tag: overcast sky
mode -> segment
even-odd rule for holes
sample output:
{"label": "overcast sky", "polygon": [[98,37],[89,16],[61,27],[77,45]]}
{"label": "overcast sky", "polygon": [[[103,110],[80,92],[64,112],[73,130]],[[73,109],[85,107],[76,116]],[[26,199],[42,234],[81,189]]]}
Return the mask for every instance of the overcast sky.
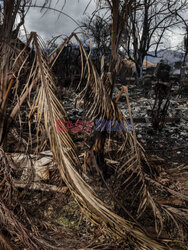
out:
{"label": "overcast sky", "polygon": [[[58,19],[58,13],[54,11],[48,11],[43,17],[40,11],[40,9],[35,8],[31,8],[28,13],[25,24],[27,29],[29,32],[34,31],[35,31],[46,40],[52,38],[52,36],[55,36],[63,34],[64,35],[70,35],[78,25],[72,20],[68,17],[62,14]],[[87,0],[67,0],[67,2],[63,10],[63,12],[70,16],[77,22],[81,21],[84,17],[83,13],[89,1]],[[86,14],[91,14],[95,9],[96,5],[93,1],[89,6],[86,12]],[[58,5],[53,8],[55,8],[59,10],[61,10],[62,5],[63,1],[61,0],[60,0]],[[57,1],[55,0],[51,0],[55,3]]]}
{"label": "overcast sky", "polygon": [[[60,35],[65,35],[67,36],[71,34],[77,26],[74,21],[62,14],[58,19],[58,13],[53,11],[48,11],[43,17],[39,8],[31,8],[27,16],[25,24],[26,24],[26,28],[28,32],[35,31],[45,40],[50,40],[52,37]],[[77,22],[81,21],[84,17],[83,13],[89,1],[90,0],[67,0],[66,5],[62,11],[71,16]],[[174,35],[170,34],[169,35],[170,46],[175,46],[182,41],[183,37],[184,36],[180,36],[185,32],[182,30],[177,30]],[[95,10],[96,4],[94,0],[93,0],[87,10],[86,14],[91,14]],[[59,4],[54,8],[61,10],[63,0],[59,0]],[[38,0],[38,3],[43,2],[43,0]],[[52,2],[56,3],[56,0],[52,0]]]}

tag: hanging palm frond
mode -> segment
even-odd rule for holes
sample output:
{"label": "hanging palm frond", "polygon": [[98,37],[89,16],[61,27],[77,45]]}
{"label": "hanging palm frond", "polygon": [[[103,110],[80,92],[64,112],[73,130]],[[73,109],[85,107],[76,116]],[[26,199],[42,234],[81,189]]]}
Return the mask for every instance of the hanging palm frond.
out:
{"label": "hanging palm frond", "polygon": [[38,94],[40,97],[35,104],[38,106],[38,118],[43,116],[45,126],[50,143],[51,149],[58,164],[61,175],[76,200],[85,214],[94,222],[105,227],[107,231],[111,231],[114,235],[128,239],[133,243],[138,246],[155,249],[163,249],[162,245],[161,245],[150,238],[134,223],[126,220],[113,213],[106,206],[97,196],[91,188],[82,178],[78,173],[78,169],[80,168],[80,163],[76,152],[76,148],[67,131],[57,131],[55,126],[57,119],[63,119],[63,109],[54,94],[53,91],[54,86],[50,71],[39,47],[37,35],[35,35],[34,40],[36,48],[37,58],[37,64],[39,69],[39,73],[41,77],[41,86]]}
{"label": "hanging palm frond", "polygon": [[[160,233],[162,228],[163,219],[161,215],[161,209],[167,213],[175,222],[180,210],[169,207],[160,206],[152,196],[146,175],[142,164],[143,158],[147,164],[147,160],[143,149],[136,139],[135,134],[127,131],[122,131],[117,133],[123,142],[116,156],[119,163],[117,168],[118,178],[121,182],[121,186],[126,194],[131,194],[131,190],[135,192],[135,199],[130,206],[136,206],[137,213],[134,219],[125,219],[112,212],[110,208],[103,203],[92,189],[82,178],[78,173],[81,168],[76,147],[73,141],[67,131],[63,129],[63,123],[61,131],[57,131],[56,126],[56,122],[67,117],[66,112],[56,97],[54,93],[55,88],[52,75],[47,60],[41,51],[42,43],[36,34],[32,33],[36,53],[30,76],[20,98],[18,103],[11,113],[11,117],[14,117],[20,106],[29,94],[33,87],[38,83],[37,94],[34,99],[33,105],[31,108],[31,113],[35,112],[37,106],[37,112],[38,128],[40,129],[43,123],[50,142],[50,146],[62,177],[76,200],[84,213],[95,223],[102,226],[108,231],[119,237],[126,239],[139,248],[152,249],[165,249],[165,246],[149,237],[144,231],[136,219],[140,217],[148,207],[151,207],[156,218],[156,231]],[[102,72],[103,77],[98,75],[92,62],[76,34],[71,35],[78,41],[83,59],[85,56],[86,65],[84,70],[87,79],[85,87],[81,93],[81,97],[85,99],[85,106],[87,109],[87,117],[93,120],[96,118],[114,121],[126,121],[126,117],[121,112],[110,96],[110,92],[111,76]],[[53,61],[57,59],[59,52],[54,56]],[[182,210],[184,217],[188,211]],[[131,117],[130,106],[129,111]],[[88,89],[89,91],[89,99],[88,96]]]}
{"label": "hanging palm frond", "polygon": [[[157,187],[148,182],[147,176],[153,177],[153,170],[149,163],[146,155],[142,146],[138,143],[134,129],[134,123],[133,125],[131,110],[128,98],[128,92],[126,92],[126,97],[130,120],[131,118],[131,127],[133,131],[122,131],[114,133],[121,139],[122,143],[115,160],[119,159],[119,163],[116,169],[117,174],[117,178],[121,184],[120,190],[117,194],[120,198],[120,200],[126,200],[125,194],[130,194],[134,191],[134,197],[131,202],[128,202],[127,206],[130,210],[133,208],[137,210],[136,217],[138,219],[145,215],[145,211],[149,209],[153,211],[155,222],[155,229],[159,236],[163,229],[165,218],[162,213],[166,213],[167,217],[174,212],[172,221],[177,225],[176,218],[179,220],[177,216],[177,210],[168,210],[159,204],[153,195],[152,190]],[[80,98],[84,99],[85,110],[87,110],[86,117],[93,121],[97,118],[99,120],[124,122],[128,119],[121,112],[110,96],[111,77],[109,73],[105,74],[102,70],[102,77],[98,75],[92,62],[76,34],[74,36],[78,42],[82,55],[86,58],[87,72],[86,76],[87,80],[84,88],[80,94]],[[165,189],[157,189],[159,193]],[[187,200],[187,198],[180,195],[182,199]],[[113,133],[109,133],[109,140]],[[181,214],[181,208],[178,213]],[[178,193],[176,193],[177,197]]]}

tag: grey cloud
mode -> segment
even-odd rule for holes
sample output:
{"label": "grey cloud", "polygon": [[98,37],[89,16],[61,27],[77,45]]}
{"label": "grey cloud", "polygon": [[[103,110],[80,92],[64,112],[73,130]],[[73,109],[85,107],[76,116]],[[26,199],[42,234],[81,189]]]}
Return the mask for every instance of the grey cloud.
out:
{"label": "grey cloud", "polygon": [[[28,13],[26,20],[26,28],[28,32],[35,31],[40,35],[43,39],[48,40],[52,38],[52,36],[62,35],[70,35],[74,30],[77,26],[71,19],[62,14],[58,19],[58,13],[49,10],[43,17],[39,9],[31,8]],[[83,12],[87,5],[90,0],[66,0],[66,4],[63,10],[66,14],[70,15],[76,21],[81,21],[82,18],[84,18]],[[183,32],[175,29],[175,35],[170,34],[169,39],[174,47],[183,40],[183,36],[179,33]],[[93,0],[90,5],[87,11],[87,14],[91,14],[95,9],[97,1]],[[64,0],[59,0],[59,2],[55,7],[56,0],[52,0],[52,7],[56,8],[59,10],[61,10]],[[45,0],[37,0],[37,3],[42,5]]]}
{"label": "grey cloud", "polygon": [[[43,17],[42,15],[39,8],[31,8],[28,13],[25,24],[26,24],[26,28],[29,32],[34,31],[36,32],[45,39],[49,39],[53,36],[61,35],[62,34],[67,35],[71,34],[74,29],[77,28],[77,24],[72,20],[63,14],[62,13],[58,19],[58,13],[51,10],[49,10]],[[84,17],[83,12],[87,5],[89,0],[67,0],[66,6],[62,11],[69,15],[77,22],[80,21]],[[95,6],[95,2],[93,1],[89,7],[87,11],[88,14],[92,13],[93,10],[94,12]],[[60,0],[61,4],[60,2],[57,6],[53,5],[53,7],[59,10],[61,10],[62,6],[62,2]],[[54,4],[56,3],[56,0],[52,0]],[[38,1],[41,2],[43,1]]]}

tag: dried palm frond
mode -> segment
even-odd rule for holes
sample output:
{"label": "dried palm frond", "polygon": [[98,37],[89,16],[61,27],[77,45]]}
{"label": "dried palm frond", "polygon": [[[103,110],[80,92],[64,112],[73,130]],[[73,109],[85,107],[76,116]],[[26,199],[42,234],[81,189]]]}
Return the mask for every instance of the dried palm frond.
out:
{"label": "dried palm frond", "polygon": [[0,246],[2,249],[9,250],[13,250],[12,245],[11,247],[8,241],[5,237],[4,235],[0,234]]}
{"label": "dried palm frond", "polygon": [[40,234],[39,227],[39,223],[34,222],[34,218],[30,217],[27,213],[23,205],[20,201],[21,201],[19,193],[15,187],[13,181],[13,169],[9,166],[7,157],[5,152],[0,147],[0,201],[0,232],[1,230],[0,237],[0,244],[3,246],[2,249],[19,249],[21,245],[33,250],[38,248],[42,249],[46,248],[50,249],[54,249],[53,245],[52,245]]}
{"label": "dried palm frond", "polygon": [[[149,165],[148,161],[143,148],[138,142],[134,130],[134,125],[132,120],[132,126],[133,132],[129,131],[125,131],[117,132],[116,135],[122,138],[123,143],[118,151],[119,157],[119,164],[117,168],[118,179],[121,183],[120,193],[116,194],[122,198],[120,199],[125,199],[123,192],[130,195],[134,191],[134,199],[128,205],[130,209],[132,207],[137,209],[136,218],[139,219],[143,214],[145,217],[145,212],[148,208],[152,210],[155,218],[155,229],[159,236],[162,231],[165,218],[162,214],[166,213],[167,217],[174,212],[172,221],[173,220],[177,226],[176,219],[179,221],[177,214],[178,209],[174,210],[172,206],[171,212],[159,204],[152,192],[153,188],[157,188],[155,185],[151,185],[151,180],[149,183],[147,177],[149,175],[153,178],[152,166]],[[92,62],[76,34],[74,36],[78,42],[82,54],[86,59],[87,74],[86,75],[87,79],[86,84],[80,95],[84,102],[86,111],[86,117],[94,121],[96,119],[110,121],[125,121],[128,119],[121,112],[110,96],[112,83],[111,75],[109,73],[105,74],[102,70],[102,76],[99,76]],[[131,120],[132,115],[128,98],[128,93],[126,93],[126,97],[128,106],[129,114]],[[182,199],[187,200],[186,196],[179,195]],[[164,192],[165,188],[156,190]],[[116,153],[116,160],[118,159],[118,155]],[[174,193],[178,197],[178,192]],[[102,69],[103,62],[101,62],[101,67]],[[113,134],[109,133],[110,138]],[[181,214],[181,208],[178,213]]]}
{"label": "dried palm frond", "polygon": [[[36,54],[32,55],[33,51],[29,46],[33,38],[33,33],[31,33],[30,37],[22,50],[20,49],[15,40],[10,43],[1,43],[1,55],[3,60],[1,60],[1,73],[0,86],[2,91],[0,92],[1,96],[0,129],[0,142],[3,149],[0,149],[0,196],[1,200],[0,209],[0,216],[1,244],[3,245],[3,249],[9,249],[13,245],[16,250],[21,245],[26,247],[29,249],[55,249],[59,249],[55,247],[55,242],[51,245],[49,240],[45,240],[46,237],[39,233],[39,228],[43,223],[29,215],[29,217],[25,209],[25,203],[22,207],[22,200],[17,191],[16,184],[13,179],[12,169],[10,167],[7,161],[7,157],[3,150],[7,141],[7,136],[10,137],[9,128],[13,119],[19,112],[22,105],[30,94],[33,88],[40,81],[40,75],[36,66]],[[10,243],[10,247],[6,244],[6,239],[5,234],[10,241],[14,241]],[[26,73],[25,78],[23,78],[22,71]],[[32,166],[32,164],[28,158],[29,165]],[[54,189],[54,185],[49,187]],[[23,186],[24,187],[28,188],[28,185]],[[7,110],[7,102],[9,106]],[[26,154],[26,147],[25,152]]]}
{"label": "dried palm frond", "polygon": [[[144,172],[141,163],[141,158],[144,153],[142,148],[137,141],[135,134],[133,136],[132,132],[126,131],[128,132],[122,131],[120,135],[124,138],[125,142],[126,142],[121,149],[120,155],[124,154],[124,159],[122,159],[122,164],[118,170],[118,177],[123,179],[123,184],[125,190],[130,193],[135,189],[136,185],[140,187],[137,192],[138,197],[140,202],[137,212],[137,216],[140,216],[144,211],[148,203],[153,207],[154,211],[158,211],[154,201],[149,193],[144,176]],[[105,83],[102,81],[105,79],[101,79],[97,73],[91,60],[88,58],[88,70],[89,72],[86,85],[81,94],[82,98],[86,97],[85,100],[85,105],[88,109],[86,116],[94,121],[96,118],[100,120],[111,121],[125,122],[127,119],[123,115],[111,98],[109,89],[106,89],[106,86],[110,86],[110,76],[107,77]],[[88,90],[90,91],[89,99],[87,94]],[[131,115],[130,108],[129,108],[129,112]],[[82,47],[82,48],[84,52],[84,48]],[[133,129],[133,123],[132,126]]]}
{"label": "dried palm frond", "polygon": [[[31,73],[28,78],[27,81],[28,84],[25,84],[25,88],[23,90],[23,75],[22,71],[28,72],[29,61],[29,57],[31,57],[32,50],[28,47],[31,42],[32,38],[32,32],[25,45],[18,39],[11,41],[8,43],[2,42],[1,45],[0,53],[2,57],[1,65],[0,72],[1,70],[0,79],[0,101],[1,109],[0,107],[1,112],[0,113],[1,119],[0,124],[1,122],[0,131],[0,143],[3,143],[3,139],[5,138],[9,128],[10,122],[12,121],[9,117],[9,120],[5,122],[5,117],[7,117],[11,107],[10,106],[7,112],[7,106],[8,100],[11,94],[11,100],[12,104],[16,102],[12,118],[16,115],[20,107],[25,99],[27,95],[23,98],[21,100],[18,96],[23,94],[17,93],[25,90],[33,77],[32,72],[33,67],[31,64]],[[21,43],[21,46],[23,46],[23,49],[19,48]],[[6,124],[6,127],[3,125]]]}
{"label": "dried palm frond", "polygon": [[[50,66],[47,60],[42,53],[40,47],[43,44],[34,32],[32,35],[36,52],[34,61],[27,84],[23,91],[18,103],[11,113],[11,117],[14,117],[20,106],[24,101],[36,83],[38,83],[37,94],[34,99],[33,105],[31,108],[31,114],[37,110],[38,129],[40,130],[43,124],[50,142],[50,146],[62,177],[65,182],[84,213],[93,221],[97,224],[103,226],[107,231],[111,232],[115,235],[131,241],[135,246],[150,249],[164,249],[165,247],[148,236],[134,220],[130,221],[119,216],[113,212],[100,200],[92,189],[82,178],[78,172],[81,168],[76,148],[73,141],[67,131],[63,129],[63,124],[61,132],[56,130],[56,121],[66,117],[66,112],[56,97],[54,93],[55,88],[52,75],[50,71]],[[134,135],[130,132],[123,131],[118,134],[124,141],[119,152],[121,156],[119,167],[118,176],[128,194],[133,190],[140,201],[136,203],[137,209],[137,217],[141,215],[149,205],[153,210],[155,216],[162,226],[161,206],[157,204],[151,194],[142,164],[141,160],[146,158],[142,147],[138,143]],[[94,121],[95,118],[113,121],[126,121],[126,119],[113,101],[110,95],[110,89],[111,79],[109,74],[107,77],[103,71],[103,78],[98,75],[92,62],[78,38],[75,34],[71,34],[78,41],[82,55],[86,60],[85,72],[87,79],[86,85],[81,94],[84,99],[86,97],[85,104],[88,109],[87,116]],[[166,213],[171,214],[178,214],[178,210],[175,210],[165,207]],[[157,231],[161,232],[161,227],[156,224]],[[51,62],[56,60],[57,53]],[[186,215],[185,209],[183,214]],[[89,99],[88,96],[88,89],[89,91]]]}
{"label": "dried palm frond", "polygon": [[[76,148],[67,131],[56,131],[56,126],[55,126],[57,119],[62,119],[64,114],[63,109],[53,92],[54,85],[52,76],[51,76],[49,68],[40,50],[37,36],[35,34],[34,40],[36,48],[37,58],[37,63],[41,77],[41,86],[38,93],[38,97],[34,105],[38,105],[38,118],[40,123],[42,117],[43,117],[46,130],[50,143],[51,149],[58,164],[59,170],[65,182],[84,213],[94,222],[105,227],[107,231],[111,232],[115,235],[129,240],[134,244],[141,247],[145,247],[147,249],[165,249],[162,245],[148,237],[135,223],[126,220],[111,212],[109,208],[100,200],[88,184],[87,185],[77,171],[80,167],[80,163],[76,152]],[[78,40],[77,36],[74,37]],[[82,50],[84,54],[86,52]],[[105,110],[103,112],[105,115]]]}

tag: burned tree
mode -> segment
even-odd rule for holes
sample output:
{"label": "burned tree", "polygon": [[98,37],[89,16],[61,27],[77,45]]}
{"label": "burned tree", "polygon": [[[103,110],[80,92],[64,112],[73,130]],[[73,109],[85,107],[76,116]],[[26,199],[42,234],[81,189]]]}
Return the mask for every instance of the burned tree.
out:
{"label": "burned tree", "polygon": [[[95,118],[121,122],[127,120],[112,98],[112,94],[119,65],[118,47],[121,36],[121,29],[128,14],[132,9],[132,1],[107,1],[113,14],[113,21],[111,38],[112,50],[109,73],[99,75],[91,59],[77,35],[73,33],[49,55],[44,50],[43,44],[36,33],[31,33],[24,49],[18,52],[8,66],[7,77],[13,73],[17,84],[19,82],[20,76],[15,69],[15,64],[18,68],[18,72],[25,67],[28,55],[25,50],[31,46],[34,52],[32,67],[29,67],[25,85],[15,104],[10,106],[11,110],[6,110],[10,118],[15,118],[22,105],[26,103],[29,107],[28,117],[35,115],[35,121],[37,130],[36,141],[41,141],[34,149],[34,153],[37,158],[46,153],[41,151],[47,148],[51,157],[55,162],[53,168],[57,165],[60,174],[83,213],[95,224],[109,233],[110,237],[121,238],[126,245],[133,248],[158,249],[165,249],[167,240],[160,237],[168,219],[171,218],[175,225],[185,223],[187,216],[187,212],[184,208],[187,197],[168,187],[173,183],[168,183],[167,189],[154,178],[143,148],[138,142],[134,132],[121,130],[112,137],[101,134],[102,144],[99,137],[95,152],[98,156],[105,140],[113,145],[113,152],[110,152],[110,160],[115,170],[116,176],[114,176],[115,187],[105,182],[100,170],[97,166],[95,155],[93,163],[99,171],[101,177],[107,188],[108,201],[103,202],[104,198],[99,196],[98,191],[94,191],[96,187],[96,180],[90,184],[83,172],[81,155],[76,146],[69,131],[64,129],[57,131],[56,124],[57,120],[65,119],[68,115],[55,94],[54,78],[52,71],[55,63],[63,50],[72,38],[77,41],[82,59],[82,75],[86,80],[81,96],[85,99],[85,109],[91,121]],[[49,199],[43,200],[39,211],[39,205],[33,202],[38,199],[29,200],[29,207],[26,207],[25,193],[31,198],[31,192],[22,192],[17,188],[19,183],[14,180],[17,167],[11,167],[7,153],[5,152],[3,143],[0,149],[0,181],[1,189],[0,216],[1,228],[0,239],[3,249],[19,248],[38,249],[47,249],[62,248],[61,244],[54,239],[57,227],[50,234],[46,231],[51,225],[46,217],[49,211],[45,214],[43,210],[44,204],[49,204]],[[157,201],[159,193],[163,197],[172,194],[177,198],[181,197],[182,201],[180,209],[175,206],[166,205]],[[32,171],[33,163],[32,154],[29,154],[27,163]],[[147,221],[151,222],[153,235],[145,225]],[[128,97],[127,88],[124,87],[129,111],[131,113]],[[8,93],[14,82],[6,81]],[[31,188],[32,174],[26,187]],[[56,197],[55,207],[61,201]],[[58,239],[65,239],[59,234]],[[96,134],[93,134],[94,139],[96,142]],[[84,136],[91,137],[86,132]],[[90,95],[87,97],[88,89]]]}
{"label": "burned tree", "polygon": [[154,88],[155,96],[155,100],[152,111],[152,124],[154,129],[162,130],[165,120],[170,101],[172,83],[170,81],[170,72],[171,68],[169,64],[164,62],[162,59],[158,64],[156,68],[156,75],[157,83],[156,83]]}
{"label": "burned tree", "polygon": [[[110,43],[111,47],[110,61],[108,71],[110,74],[110,78],[104,83],[109,95],[109,98],[112,98],[113,91],[116,79],[117,74],[119,70],[120,63],[119,56],[118,51],[119,53],[120,43],[125,25],[126,26],[128,19],[131,14],[131,13],[136,7],[134,4],[135,0],[126,1],[114,0],[113,0],[105,2],[106,1],[99,1],[100,8],[102,6],[106,6],[109,8],[111,15],[112,24],[111,25],[111,39]],[[108,177],[108,171],[106,165],[104,161],[104,148],[106,140],[106,131],[102,131],[97,133],[96,138],[97,136],[97,139],[92,148],[94,152],[96,160],[105,177]],[[107,117],[104,118],[107,120]]]}
{"label": "burned tree", "polygon": [[81,22],[81,28],[87,35],[84,36],[84,39],[87,40],[91,39],[93,41],[93,45],[96,49],[96,56],[100,57],[108,52],[110,47],[110,20],[106,19],[103,17],[99,15],[95,15],[95,16],[88,17]]}
{"label": "burned tree", "polygon": [[[187,1],[182,1],[180,2],[176,0],[170,1],[162,1],[144,0],[142,1],[136,1],[135,4],[139,4],[139,8],[135,8],[134,12],[131,12],[130,17],[127,24],[125,28],[126,32],[124,41],[122,39],[122,45],[128,55],[129,59],[135,62],[136,68],[136,78],[137,82],[142,81],[143,72],[142,67],[143,61],[146,56],[157,56],[158,50],[163,43],[165,36],[167,31],[172,30],[176,26],[183,23],[181,19],[176,13],[184,13],[186,10],[188,5]],[[148,53],[151,49],[155,51],[155,55]]]}

